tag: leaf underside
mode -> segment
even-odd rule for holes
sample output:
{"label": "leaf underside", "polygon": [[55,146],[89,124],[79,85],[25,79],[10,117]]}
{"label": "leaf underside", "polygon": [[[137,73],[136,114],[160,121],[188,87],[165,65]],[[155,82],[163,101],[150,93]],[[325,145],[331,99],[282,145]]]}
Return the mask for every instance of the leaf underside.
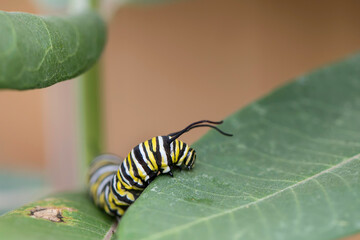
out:
{"label": "leaf underside", "polygon": [[117,234],[120,240],[135,239],[141,240],[167,239],[334,239],[360,232],[360,63],[360,54],[344,61],[328,66],[296,80],[229,117],[221,127],[224,131],[234,133],[232,138],[225,137],[214,131],[210,131],[194,145],[198,157],[195,168],[191,171],[174,172],[175,178],[165,176],[158,177],[129,209],[120,222]]}
{"label": "leaf underside", "polygon": [[99,209],[95,207],[88,197],[86,193],[70,193],[68,194],[61,194],[35,202],[8,213],[0,217],[0,239],[13,240],[23,239],[32,240],[52,239],[54,240],[58,239],[99,240],[103,239],[115,221],[105,214]]}
{"label": "leaf underside", "polygon": [[95,63],[101,54],[106,40],[106,31],[104,23],[96,13],[91,11],[86,11],[80,14],[64,17],[48,16],[44,17],[26,13],[10,12],[12,13],[0,11],[0,88],[17,89],[24,89],[43,88],[64,80],[74,78],[88,69]]}

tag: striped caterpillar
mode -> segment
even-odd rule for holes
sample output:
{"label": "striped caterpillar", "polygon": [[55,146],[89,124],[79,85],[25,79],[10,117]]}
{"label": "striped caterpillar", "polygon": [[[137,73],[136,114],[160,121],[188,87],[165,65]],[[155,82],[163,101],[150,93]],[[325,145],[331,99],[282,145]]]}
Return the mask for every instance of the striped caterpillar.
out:
{"label": "striped caterpillar", "polygon": [[111,216],[121,217],[129,206],[136,200],[144,189],[160,174],[167,174],[173,177],[173,169],[177,168],[181,170],[183,165],[188,170],[193,169],[196,158],[196,154],[195,150],[185,143],[178,139],[181,135],[197,127],[210,127],[227,136],[233,135],[223,132],[218,128],[209,124],[221,124],[222,121],[217,122],[206,120],[202,120],[191,124],[182,130],[170,134],[165,136],[158,136],[141,143],[133,148],[124,160],[120,165],[120,158],[114,155],[106,154],[101,155],[95,158],[90,166],[89,177],[89,181],[90,195],[95,204]]}

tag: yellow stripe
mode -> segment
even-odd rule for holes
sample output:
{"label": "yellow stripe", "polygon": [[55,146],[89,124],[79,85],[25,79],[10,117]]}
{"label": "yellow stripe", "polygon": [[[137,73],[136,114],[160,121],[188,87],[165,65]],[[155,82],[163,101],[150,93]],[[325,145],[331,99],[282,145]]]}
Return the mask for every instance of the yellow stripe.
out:
{"label": "yellow stripe", "polygon": [[116,210],[117,208],[117,207],[113,202],[114,197],[113,196],[111,192],[109,192],[108,200],[111,210]]}
{"label": "yellow stripe", "polygon": [[98,200],[97,204],[102,207],[105,205],[105,195],[103,192],[100,196],[99,200]]}
{"label": "yellow stripe", "polygon": [[172,152],[170,154],[172,162],[175,163],[175,156],[174,151],[169,150]]}
{"label": "yellow stripe", "polygon": [[119,170],[117,172],[117,179],[121,180],[120,173],[120,167]]}
{"label": "yellow stripe", "polygon": [[113,215],[113,213],[111,213],[107,205],[105,203],[104,208],[105,212],[110,215]]}
{"label": "yellow stripe", "polygon": [[[121,188],[121,184],[119,180],[116,184],[116,189],[120,194]],[[121,194],[122,196],[124,195],[122,194]]]}
{"label": "yellow stripe", "polygon": [[[121,182],[121,183],[125,188],[129,190],[133,189],[138,190],[144,190],[141,188],[137,188],[139,187],[132,186],[123,181],[121,177],[120,176],[120,171],[118,171],[117,174],[118,181]],[[127,159],[123,160],[126,161],[126,160]],[[129,171],[130,173],[130,170]]]}
{"label": "yellow stripe", "polygon": [[114,199],[113,199],[117,206],[118,205],[124,206],[128,206],[131,204],[118,200],[115,196]]}
{"label": "yellow stripe", "polygon": [[131,155],[129,154],[127,158],[126,158],[128,166],[129,166],[129,170],[128,168],[130,174],[132,178],[135,182],[139,182],[140,179],[138,178],[134,175],[134,171],[133,167],[131,163]]}
{"label": "yellow stripe", "polygon": [[186,147],[185,151],[183,155],[179,161],[181,164],[183,162],[187,155],[190,148],[187,146]]}
{"label": "yellow stripe", "polygon": [[125,194],[128,198],[129,199],[132,201],[136,200],[135,199],[133,194],[129,192],[122,188],[120,182],[118,182],[117,185],[117,189],[116,189],[119,193],[121,196],[125,196]]}
{"label": "yellow stripe", "polygon": [[192,151],[191,154],[188,158],[185,163],[185,165],[189,165],[188,164],[192,157],[193,153]]}
{"label": "yellow stripe", "polygon": [[126,192],[126,194],[129,200],[134,201],[135,201],[134,195],[132,193],[128,192]]}
{"label": "yellow stripe", "polygon": [[158,165],[157,167],[156,161],[152,152],[153,151],[150,151],[149,145],[148,141],[145,141],[144,144],[149,157],[151,162],[155,169],[156,170],[158,170]]}
{"label": "yellow stripe", "polygon": [[90,190],[91,194],[93,197],[93,199],[96,199],[97,197],[97,192],[96,194],[99,185],[102,181],[103,179],[109,175],[109,172],[106,172],[99,176],[95,183],[92,186],[91,184]]}
{"label": "yellow stripe", "polygon": [[118,174],[118,181],[119,179],[118,183],[119,181],[125,188],[130,189],[131,189],[131,186],[129,185],[125,182],[124,182],[120,176],[120,174]]}
{"label": "yellow stripe", "polygon": [[117,214],[121,216],[125,213],[124,212],[126,211],[121,208],[117,208]]}
{"label": "yellow stripe", "polygon": [[[133,167],[131,163],[131,159],[130,159],[131,157],[129,153],[128,158],[125,159],[125,162],[127,159],[127,163],[129,167],[129,169],[128,169],[131,176],[134,181],[140,184],[139,181],[142,181],[139,178],[135,177],[134,172],[134,171]],[[139,188],[135,186],[129,186],[132,188],[128,188],[126,189],[131,189],[142,190],[142,188]]]}
{"label": "yellow stripe", "polygon": [[[121,216],[124,214],[125,210],[122,209],[121,206],[118,206],[113,203],[115,202],[116,204],[118,203],[116,197],[112,194],[114,193],[110,192],[109,199],[109,203],[111,210],[116,210],[118,215],[122,215]],[[121,204],[124,206],[128,206],[129,204],[125,203],[127,204]],[[118,205],[120,205],[119,203]]]}
{"label": "yellow stripe", "polygon": [[[118,183],[121,182],[121,183],[125,188],[130,189],[131,189],[131,186],[127,184],[127,183],[123,181],[120,175],[120,171],[117,172]],[[127,159],[123,160],[126,161],[126,160]]]}
{"label": "yellow stripe", "polygon": [[[144,157],[145,159],[141,159],[145,162],[145,160],[148,167],[149,167],[151,171],[155,171],[155,169],[152,165],[150,161],[151,160],[146,159],[146,155],[145,151],[144,153]],[[139,150],[141,148],[143,151],[143,146],[141,146],[145,144],[143,143],[142,142],[139,146]],[[146,149],[145,150],[146,152]]]}
{"label": "yellow stripe", "polygon": [[140,164],[138,161],[138,159],[133,159],[134,162],[139,174],[143,181],[145,179],[147,175],[142,171],[141,171],[137,165],[141,165]]}
{"label": "yellow stripe", "polygon": [[125,206],[129,206],[130,204],[126,202],[122,201],[118,199],[117,198],[113,191],[114,191],[111,187],[110,191],[113,197],[113,202],[117,205]]}
{"label": "yellow stripe", "polygon": [[155,136],[153,139],[152,137],[152,141],[153,151],[156,152],[157,147],[156,138]]}
{"label": "yellow stripe", "polygon": [[178,159],[179,155],[179,140],[176,140],[176,155],[175,159]]}

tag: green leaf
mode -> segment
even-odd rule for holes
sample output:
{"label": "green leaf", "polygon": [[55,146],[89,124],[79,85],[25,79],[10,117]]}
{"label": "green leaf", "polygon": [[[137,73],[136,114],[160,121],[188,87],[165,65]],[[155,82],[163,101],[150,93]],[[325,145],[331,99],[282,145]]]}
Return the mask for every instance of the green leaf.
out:
{"label": "green leaf", "polygon": [[23,89],[43,88],[68,79],[74,78],[88,69],[95,63],[100,56],[104,46],[106,38],[106,31],[104,23],[96,13],[91,11],[86,11],[77,15],[62,17],[49,16],[45,17],[24,13],[11,13],[0,11],[0,88]]}
{"label": "green leaf", "polygon": [[112,234],[112,230],[116,225],[113,219],[108,216],[99,209],[96,208],[88,197],[86,193],[69,193],[67,194],[61,194],[35,202],[8,213],[0,217],[0,239],[14,240],[23,239],[31,240],[52,239],[80,239],[92,240],[103,239],[108,233],[108,240]]}
{"label": "green leaf", "polygon": [[360,54],[347,60],[313,72],[275,91],[271,94],[229,117],[220,128],[235,135],[231,138],[223,136],[212,130],[192,146],[197,150],[197,163],[192,171],[174,172],[175,177],[163,176],[158,177],[129,209],[119,223],[118,238],[122,240],[133,239],[143,240],[168,239],[334,239],[360,232]]}

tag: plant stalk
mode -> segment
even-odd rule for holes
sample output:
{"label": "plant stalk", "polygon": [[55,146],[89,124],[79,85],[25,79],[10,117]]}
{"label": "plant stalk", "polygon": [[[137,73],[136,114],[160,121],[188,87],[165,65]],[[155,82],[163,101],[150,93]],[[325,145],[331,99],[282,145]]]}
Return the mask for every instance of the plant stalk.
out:
{"label": "plant stalk", "polygon": [[79,168],[81,177],[83,182],[85,175],[87,169],[93,159],[102,152],[103,144],[102,117],[101,104],[101,85],[100,81],[101,69],[101,62],[97,62],[91,69],[81,76],[78,82],[78,129],[79,138],[78,148],[79,160],[80,164]]}

